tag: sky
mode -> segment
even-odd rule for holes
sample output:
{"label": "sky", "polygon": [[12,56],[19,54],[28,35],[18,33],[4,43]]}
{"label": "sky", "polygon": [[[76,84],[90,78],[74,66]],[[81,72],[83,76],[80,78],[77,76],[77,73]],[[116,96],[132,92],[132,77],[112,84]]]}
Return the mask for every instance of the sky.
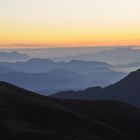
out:
{"label": "sky", "polygon": [[105,46],[128,45],[140,45],[140,0],[0,0],[0,47],[7,46],[22,45],[25,46],[53,46],[57,47],[62,46]]}

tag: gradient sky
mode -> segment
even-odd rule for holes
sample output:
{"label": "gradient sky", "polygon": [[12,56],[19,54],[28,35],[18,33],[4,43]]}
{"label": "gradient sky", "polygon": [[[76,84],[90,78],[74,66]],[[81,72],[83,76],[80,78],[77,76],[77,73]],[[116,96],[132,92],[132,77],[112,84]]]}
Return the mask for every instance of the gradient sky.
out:
{"label": "gradient sky", "polygon": [[0,0],[0,44],[24,44],[28,46],[27,44],[47,44],[57,46],[65,45],[70,46],[76,46],[91,45],[95,46],[112,45],[140,45],[140,0]]}

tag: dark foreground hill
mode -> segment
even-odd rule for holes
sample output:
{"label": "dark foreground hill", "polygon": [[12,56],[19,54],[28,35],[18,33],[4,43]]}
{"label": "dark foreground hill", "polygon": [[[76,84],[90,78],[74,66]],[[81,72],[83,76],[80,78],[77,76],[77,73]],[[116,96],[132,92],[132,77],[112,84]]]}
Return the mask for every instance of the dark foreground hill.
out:
{"label": "dark foreground hill", "polygon": [[[111,113],[112,111],[116,113],[116,118],[118,125],[125,125],[124,121],[119,121],[120,117],[123,116],[128,120],[132,114],[133,119],[129,121],[131,121],[134,119],[137,124],[139,123],[139,109],[133,107],[126,104],[116,103],[106,101],[106,102],[102,101],[98,103],[94,102],[91,107],[89,102],[87,103],[83,101],[66,101],[48,97],[42,96],[32,92],[25,90],[4,82],[0,82],[0,131],[2,139],[27,140],[33,139],[36,140],[40,140],[44,139],[51,140],[126,140],[133,139],[133,131],[135,131],[135,135],[139,140],[139,133],[137,132],[140,128],[137,129],[130,124],[133,122],[128,122],[128,124],[126,125],[127,131],[123,131],[123,129],[118,129],[115,125],[111,125],[108,123],[102,123],[105,121],[100,121],[94,118],[94,110],[96,113],[99,108],[99,116],[103,119],[113,119],[115,116],[112,117]],[[103,116],[107,110],[109,116]],[[119,109],[115,109],[121,107],[122,108],[119,112]],[[103,112],[104,109],[104,112],[100,113],[100,108]]]}
{"label": "dark foreground hill", "polygon": [[131,73],[123,79],[116,83],[104,88],[98,87],[89,88],[83,91],[81,91],[75,92],[77,91],[72,91],[60,92],[52,96],[55,96],[53,97],[66,98],[76,99],[91,100],[111,100],[122,101],[140,107],[140,69],[136,71]]}
{"label": "dark foreground hill", "polygon": [[140,109],[138,108],[136,108],[128,104],[122,102],[114,101],[106,101],[102,100],[90,101],[65,99],[66,100],[62,99],[50,98],[50,100],[63,105],[75,111],[85,115],[94,120],[96,120],[103,123],[115,128],[126,134],[130,135],[131,137],[135,139],[139,139],[140,137],[139,133],[140,127]]}

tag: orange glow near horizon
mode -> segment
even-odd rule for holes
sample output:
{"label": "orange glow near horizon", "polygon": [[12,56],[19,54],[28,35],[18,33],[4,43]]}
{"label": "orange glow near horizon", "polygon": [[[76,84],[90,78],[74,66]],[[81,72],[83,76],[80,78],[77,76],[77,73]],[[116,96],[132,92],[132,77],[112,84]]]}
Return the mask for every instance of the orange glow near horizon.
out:
{"label": "orange glow near horizon", "polygon": [[111,0],[71,0],[71,2],[67,0],[59,0],[59,4],[57,0],[46,1],[46,0],[35,1],[31,0],[30,1],[24,0],[25,1],[14,0],[11,2],[8,0],[0,0],[0,47],[10,47],[17,46],[20,44],[26,47],[32,46],[35,47],[39,46],[44,47],[49,46],[54,47],[69,46],[73,47],[78,46],[100,46],[135,45],[140,46],[140,8],[139,10],[140,0],[117,0],[119,1]]}

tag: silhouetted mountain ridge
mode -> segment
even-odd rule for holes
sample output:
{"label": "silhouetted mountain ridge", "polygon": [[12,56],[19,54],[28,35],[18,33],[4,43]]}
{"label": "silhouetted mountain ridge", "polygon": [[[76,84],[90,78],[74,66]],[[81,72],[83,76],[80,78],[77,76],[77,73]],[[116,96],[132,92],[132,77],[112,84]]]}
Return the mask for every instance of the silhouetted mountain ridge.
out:
{"label": "silhouetted mountain ridge", "polygon": [[[33,139],[38,140],[42,139],[65,140],[74,140],[78,139],[93,140],[119,140],[117,139],[124,140],[132,139],[126,135],[130,135],[108,125],[90,118],[83,113],[77,112],[66,106],[52,100],[56,100],[58,99],[42,96],[37,94],[18,87],[12,85],[4,82],[0,82],[0,125],[1,137],[4,137],[4,139],[27,140]],[[71,103],[72,104],[73,100]]]}
{"label": "silhouetted mountain ridge", "polygon": [[46,59],[35,58],[29,60],[25,62],[20,62],[12,63],[0,62],[0,67],[3,67],[11,69],[11,71],[5,70],[7,73],[0,74],[0,80],[9,82],[22,87],[30,90],[37,91],[43,94],[49,95],[56,92],[64,90],[82,90],[86,88],[86,87],[95,86],[99,85],[104,87],[110,84],[119,80],[126,75],[126,73],[118,72],[114,70],[113,71],[113,66],[103,62],[87,61],[73,60],[69,62],[53,62],[52,60]]}
{"label": "silhouetted mountain ridge", "polygon": [[88,100],[95,100],[99,99],[106,100],[114,100],[126,102],[140,107],[139,98],[140,100],[140,85],[139,87],[140,79],[140,69],[136,71],[131,73],[127,76],[118,82],[109,86],[104,88],[98,87],[89,88],[83,91],[77,91],[79,92],[72,91],[60,92],[53,95],[54,97],[65,98],[79,99]]}
{"label": "silhouetted mountain ridge", "polygon": [[111,49],[104,49],[103,51],[103,49],[95,53],[92,53],[92,51],[87,53],[82,53],[78,55],[72,56],[66,56],[62,58],[57,58],[55,59],[54,57],[54,60],[59,61],[57,60],[62,61],[69,61],[74,59],[81,60],[91,61],[95,60],[93,61],[105,62],[111,64],[125,64],[135,62],[139,60],[140,58],[140,51],[139,49],[135,49],[131,48],[131,46],[129,47],[119,47]]}
{"label": "silhouetted mountain ridge", "polygon": [[16,51],[11,51],[13,52],[0,52],[0,62],[13,62],[22,61],[26,61],[31,58],[26,54],[20,53]]}
{"label": "silhouetted mountain ridge", "polygon": [[45,59],[35,58],[24,62],[9,63],[4,62],[0,62],[0,66],[5,66],[16,70],[22,72],[39,73],[47,72],[48,70],[55,69],[64,69],[74,71],[78,71],[76,70],[82,71],[89,70],[91,71],[98,68],[112,68],[112,66],[106,63],[102,62],[88,61],[90,62],[86,61],[83,61],[73,60],[69,62],[55,62],[49,59]]}

